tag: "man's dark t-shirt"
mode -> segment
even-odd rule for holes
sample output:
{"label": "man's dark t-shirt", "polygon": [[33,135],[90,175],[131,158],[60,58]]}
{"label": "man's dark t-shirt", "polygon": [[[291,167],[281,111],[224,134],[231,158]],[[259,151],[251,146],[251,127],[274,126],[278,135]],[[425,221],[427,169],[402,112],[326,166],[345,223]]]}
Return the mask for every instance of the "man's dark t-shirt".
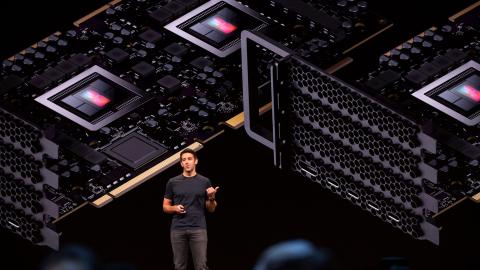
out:
{"label": "man's dark t-shirt", "polygon": [[204,213],[207,196],[206,190],[211,187],[211,183],[209,179],[201,175],[197,174],[192,177],[186,177],[182,174],[172,178],[167,182],[165,194],[165,198],[172,200],[172,205],[177,205],[179,204],[184,206],[186,213],[184,214],[174,214],[171,226],[171,230],[196,229],[206,229],[206,222]]}

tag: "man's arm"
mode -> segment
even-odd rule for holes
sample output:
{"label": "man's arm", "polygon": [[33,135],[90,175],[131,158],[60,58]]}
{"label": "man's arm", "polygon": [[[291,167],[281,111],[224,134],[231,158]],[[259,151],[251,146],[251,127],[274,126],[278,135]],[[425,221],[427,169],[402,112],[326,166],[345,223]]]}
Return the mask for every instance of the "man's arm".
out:
{"label": "man's arm", "polygon": [[165,198],[164,197],[163,204],[163,211],[168,214],[182,214],[186,213],[184,208],[183,205],[172,205],[172,200]]}
{"label": "man's arm", "polygon": [[212,213],[214,212],[217,205],[217,203],[215,199],[216,194],[219,188],[220,187],[212,188],[214,187],[209,187],[207,190],[207,196],[206,207],[208,211]]}
{"label": "man's arm", "polygon": [[214,212],[217,205],[217,203],[215,199],[213,197],[213,200],[209,199],[207,199],[206,203],[206,207],[208,211],[212,213]]}

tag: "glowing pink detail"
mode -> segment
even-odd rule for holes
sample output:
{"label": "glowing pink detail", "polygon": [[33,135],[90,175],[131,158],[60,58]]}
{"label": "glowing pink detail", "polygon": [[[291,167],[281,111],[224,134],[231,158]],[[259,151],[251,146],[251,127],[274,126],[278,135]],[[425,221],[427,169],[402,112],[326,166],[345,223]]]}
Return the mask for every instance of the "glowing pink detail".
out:
{"label": "glowing pink detail", "polygon": [[236,30],[237,28],[235,25],[231,24],[228,22],[219,17],[212,17],[212,18],[208,20],[208,25],[226,34],[228,34]]}
{"label": "glowing pink detail", "polygon": [[94,90],[88,89],[82,93],[82,97],[88,101],[94,104],[99,107],[103,107],[110,102],[110,99],[100,94]]}
{"label": "glowing pink detail", "polygon": [[460,90],[459,92],[464,95],[477,102],[480,102],[480,91],[469,85],[464,85]]}

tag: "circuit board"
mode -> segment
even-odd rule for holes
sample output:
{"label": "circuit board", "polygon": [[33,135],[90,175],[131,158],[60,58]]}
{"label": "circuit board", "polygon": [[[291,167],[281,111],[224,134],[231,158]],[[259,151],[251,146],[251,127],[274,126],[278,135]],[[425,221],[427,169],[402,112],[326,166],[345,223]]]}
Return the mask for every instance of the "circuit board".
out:
{"label": "circuit board", "polygon": [[[439,244],[442,225],[438,217],[468,199],[479,203],[480,189],[479,168],[480,80],[478,15],[480,3],[476,3],[446,20],[440,25],[431,27],[378,57],[378,62],[372,69],[363,67],[364,63],[353,63],[332,76],[299,51],[288,50],[281,42],[256,31],[249,31],[242,35],[244,79],[244,109],[247,113],[246,128],[249,136],[273,150],[275,164],[278,168],[293,172],[318,184],[413,237]],[[267,50],[277,55],[277,60],[269,67],[272,90],[272,121],[267,126],[256,119],[255,88],[263,82],[255,76],[258,56],[262,50]]]}
{"label": "circuit board", "polygon": [[[2,226],[35,243],[58,248],[59,236],[54,224],[88,203],[100,208],[176,163],[181,150],[188,147],[198,150],[228,128],[237,129],[243,125],[242,73],[240,46],[240,33],[244,30],[261,31],[324,69],[334,72],[350,63],[349,52],[392,26],[390,22],[369,9],[366,1],[249,1],[215,0],[209,1],[185,0],[163,1],[127,0],[112,2],[3,61],[0,71],[1,137],[1,192]],[[269,74],[264,67],[268,66],[276,59],[266,50],[259,60],[258,77],[268,78]],[[263,112],[269,109],[270,95],[269,84],[258,87],[258,103],[264,105]],[[22,220],[33,220],[34,225],[24,225]]]}
{"label": "circuit board", "polygon": [[358,86],[416,121],[431,136],[437,138],[439,147],[435,153],[424,152],[425,162],[438,171],[438,183],[425,183],[430,193],[440,201],[439,213],[465,198],[474,197],[480,191],[478,159],[480,155],[477,111],[478,91],[479,48],[478,4],[472,6],[464,12],[451,17],[442,24],[429,28],[382,55],[378,59],[378,68],[368,71],[360,78],[352,78]]}

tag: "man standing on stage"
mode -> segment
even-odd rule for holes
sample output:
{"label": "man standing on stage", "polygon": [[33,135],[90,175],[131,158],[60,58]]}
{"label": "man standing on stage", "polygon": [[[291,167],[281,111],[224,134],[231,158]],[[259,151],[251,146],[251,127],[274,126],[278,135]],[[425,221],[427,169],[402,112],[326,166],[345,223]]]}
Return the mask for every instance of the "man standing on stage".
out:
{"label": "man standing on stage", "polygon": [[175,270],[186,270],[190,248],[192,255],[195,270],[208,270],[207,261],[207,232],[206,221],[204,212],[205,208],[210,212],[214,212],[217,205],[215,197],[219,187],[213,188],[209,179],[201,175],[196,172],[196,166],[198,162],[196,152],[187,148],[180,153],[180,163],[183,169],[183,173],[178,176],[171,178],[167,183],[163,203],[163,212],[173,215],[170,234],[174,260]]}

